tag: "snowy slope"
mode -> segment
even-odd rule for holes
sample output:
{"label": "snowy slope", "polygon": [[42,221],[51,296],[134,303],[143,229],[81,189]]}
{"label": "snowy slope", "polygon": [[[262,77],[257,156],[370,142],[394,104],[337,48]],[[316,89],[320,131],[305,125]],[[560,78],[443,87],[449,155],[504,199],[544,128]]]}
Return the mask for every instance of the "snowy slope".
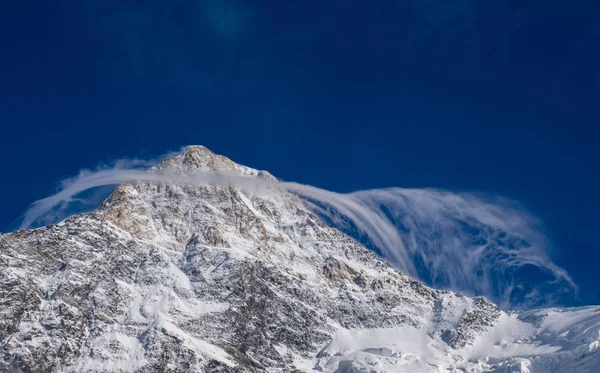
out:
{"label": "snowy slope", "polygon": [[[76,215],[57,225],[0,236],[0,371],[113,372],[187,371],[356,372],[600,372],[600,308],[552,309],[508,314],[483,298],[469,298],[457,293],[433,290],[402,274],[345,235],[325,225],[305,207],[299,198],[275,187],[243,190],[231,187],[138,183],[121,185],[94,213]],[[274,180],[269,173],[246,168],[196,145],[156,166],[183,173],[200,169]]]}

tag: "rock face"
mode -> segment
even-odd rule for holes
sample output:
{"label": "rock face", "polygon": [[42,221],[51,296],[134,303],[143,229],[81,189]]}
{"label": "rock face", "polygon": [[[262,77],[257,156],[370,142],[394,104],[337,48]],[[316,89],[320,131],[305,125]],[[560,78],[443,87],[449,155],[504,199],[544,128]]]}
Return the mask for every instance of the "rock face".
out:
{"label": "rock face", "polygon": [[[300,198],[274,187],[248,191],[226,186],[183,186],[171,184],[134,183],[122,185],[93,213],[76,215],[59,224],[0,236],[0,371],[13,372],[415,372],[600,372],[600,307],[507,313],[482,298],[472,299],[454,292],[433,290],[400,273],[346,235],[324,224],[304,206]],[[201,170],[236,173],[244,176],[274,180],[269,173],[241,166],[198,145],[156,166],[180,173]]]}

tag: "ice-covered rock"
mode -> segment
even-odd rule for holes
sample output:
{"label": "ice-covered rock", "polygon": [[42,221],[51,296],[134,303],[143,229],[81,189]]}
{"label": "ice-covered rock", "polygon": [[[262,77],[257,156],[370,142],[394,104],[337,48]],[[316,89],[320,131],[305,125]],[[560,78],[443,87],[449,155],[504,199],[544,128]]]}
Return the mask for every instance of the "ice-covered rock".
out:
{"label": "ice-covered rock", "polygon": [[[59,224],[0,236],[0,371],[31,372],[191,372],[240,372],[244,371],[305,372],[600,372],[600,308],[554,309],[506,313],[481,297],[473,299],[454,292],[434,290],[399,272],[346,235],[324,224],[294,195],[275,187],[241,189],[228,186],[188,186],[142,182],[120,185],[96,212],[76,215]],[[275,180],[269,173],[242,166],[201,146],[194,146],[156,166],[179,174],[201,170]]]}

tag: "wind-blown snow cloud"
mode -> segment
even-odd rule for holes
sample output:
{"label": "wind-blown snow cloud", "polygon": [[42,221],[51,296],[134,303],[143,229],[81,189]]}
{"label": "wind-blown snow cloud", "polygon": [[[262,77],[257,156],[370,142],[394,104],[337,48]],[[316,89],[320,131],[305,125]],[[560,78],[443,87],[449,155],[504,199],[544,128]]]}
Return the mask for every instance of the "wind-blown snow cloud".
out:
{"label": "wind-blown snow cloud", "polygon": [[307,206],[331,225],[347,233],[377,252],[400,270],[433,286],[462,291],[470,295],[483,295],[505,306],[531,306],[546,305],[566,299],[577,288],[566,272],[549,258],[550,244],[543,234],[540,222],[513,201],[493,196],[451,192],[432,189],[410,189],[394,188],[367,190],[343,194],[293,182],[279,182],[222,173],[200,172],[186,174],[174,173],[158,168],[139,168],[156,162],[120,161],[111,166],[94,171],[83,171],[76,177],[63,181],[59,192],[49,197],[34,202],[23,216],[21,229],[49,222],[60,215],[60,211],[77,199],[78,195],[91,189],[103,186],[137,182],[171,183],[191,185],[233,185],[240,188],[277,187],[285,189],[302,197]]}

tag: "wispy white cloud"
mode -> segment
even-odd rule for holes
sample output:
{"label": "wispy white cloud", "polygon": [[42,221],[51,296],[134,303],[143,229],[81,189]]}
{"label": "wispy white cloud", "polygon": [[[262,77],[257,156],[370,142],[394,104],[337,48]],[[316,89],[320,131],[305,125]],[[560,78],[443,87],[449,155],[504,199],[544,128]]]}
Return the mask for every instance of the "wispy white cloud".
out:
{"label": "wispy white cloud", "polygon": [[21,228],[47,223],[64,216],[66,209],[72,208],[72,204],[81,193],[102,186],[139,182],[172,183],[192,185],[234,185],[240,188],[281,187],[304,198],[308,207],[334,226],[348,232],[375,249],[400,270],[433,286],[459,290],[472,295],[483,295],[505,306],[526,306],[546,304],[561,300],[565,294],[577,288],[567,273],[553,262],[549,256],[550,244],[543,233],[541,223],[515,202],[501,197],[468,193],[456,193],[432,189],[411,189],[393,188],[368,190],[342,194],[293,182],[275,182],[236,175],[201,172],[178,174],[156,168],[139,169],[156,161],[117,161],[110,167],[104,167],[94,171],[82,171],[76,177],[65,180],[56,194],[33,203],[24,215]]}

